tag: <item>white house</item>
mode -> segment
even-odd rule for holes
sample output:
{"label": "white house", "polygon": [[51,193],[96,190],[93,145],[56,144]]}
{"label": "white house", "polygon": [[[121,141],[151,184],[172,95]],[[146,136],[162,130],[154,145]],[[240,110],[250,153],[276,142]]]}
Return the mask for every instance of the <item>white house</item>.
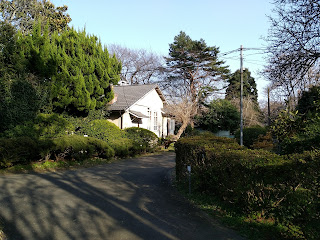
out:
{"label": "white house", "polygon": [[164,106],[167,104],[166,100],[157,84],[147,84],[145,85],[127,85],[115,86],[113,87],[114,95],[114,99],[109,104],[108,109],[111,113],[108,120],[112,122],[122,129],[133,127],[138,127],[147,129],[155,133],[159,137],[164,137],[174,134],[175,121],[165,114],[163,110]]}

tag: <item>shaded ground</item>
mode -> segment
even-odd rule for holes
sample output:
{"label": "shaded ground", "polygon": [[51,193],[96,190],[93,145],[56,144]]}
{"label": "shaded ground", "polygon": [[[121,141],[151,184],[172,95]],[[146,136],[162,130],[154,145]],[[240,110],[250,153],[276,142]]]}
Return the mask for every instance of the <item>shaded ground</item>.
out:
{"label": "shaded ground", "polygon": [[153,240],[162,239],[204,240],[209,239],[242,239],[237,234],[213,221],[206,218],[179,196],[176,192],[168,183],[168,172],[173,169],[175,165],[173,152],[160,155],[147,156],[139,158],[123,160],[113,163],[85,169],[41,174],[24,174],[0,176],[0,217],[4,223],[4,231],[9,240],[20,239],[43,239],[48,240],[81,239],[96,240],[101,239],[124,240],[149,239]]}

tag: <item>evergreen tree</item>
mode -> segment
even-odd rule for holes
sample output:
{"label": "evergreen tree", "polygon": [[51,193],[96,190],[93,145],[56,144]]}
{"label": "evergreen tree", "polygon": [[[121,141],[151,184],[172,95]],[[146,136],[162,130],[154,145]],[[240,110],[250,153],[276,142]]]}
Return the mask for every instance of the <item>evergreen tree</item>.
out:
{"label": "evergreen tree", "polygon": [[68,28],[68,25],[71,20],[70,16],[66,12],[68,8],[66,5],[57,7],[48,0],[0,0],[0,21],[4,22],[9,23],[14,26],[24,34],[28,34],[32,32],[32,27],[37,21],[41,21],[43,29],[48,24],[50,32],[56,31],[61,32]]}
{"label": "evergreen tree", "polygon": [[173,88],[176,96],[189,96],[194,100],[208,95],[219,88],[218,84],[221,80],[225,80],[228,75],[229,71],[227,67],[223,66],[224,62],[218,60],[217,56],[219,52],[219,48],[207,46],[207,45],[203,39],[197,40],[192,40],[186,33],[182,32],[174,38],[174,42],[170,44],[169,57],[166,58],[167,68],[169,72],[169,76],[166,82],[166,86]]}
{"label": "evergreen tree", "polygon": [[238,129],[240,122],[240,114],[236,108],[237,107],[233,106],[231,102],[225,99],[216,99],[218,100],[213,100],[208,106],[208,112],[205,113],[200,119],[200,124],[202,128],[213,132],[217,132],[220,130],[228,130],[232,133],[233,133]]}
{"label": "evergreen tree", "polygon": [[17,35],[14,27],[9,24],[0,21],[0,132],[6,130],[15,125],[22,124],[27,121],[33,120],[38,110],[41,103],[40,99],[41,93],[40,95],[33,83],[33,77],[28,75],[26,71],[26,63],[23,58],[19,55],[17,39]]}
{"label": "evergreen tree", "polygon": [[[255,80],[251,75],[251,72],[247,69],[246,68],[243,72],[243,97],[248,97],[252,100],[257,104],[258,104],[258,95],[257,88]],[[226,96],[225,98],[229,100],[240,99],[240,85],[241,81],[240,70],[235,71],[228,80],[228,86],[226,90]]]}
{"label": "evergreen tree", "polygon": [[169,56],[166,60],[168,73],[168,77],[162,84],[166,92],[171,95],[171,100],[177,103],[171,112],[181,124],[179,131],[175,137],[179,138],[185,129],[189,124],[193,125],[193,119],[197,114],[200,106],[213,92],[221,87],[219,84],[221,81],[225,80],[229,73],[228,67],[223,66],[224,62],[218,60],[219,49],[216,47],[209,47],[203,39],[198,40],[192,40],[185,32],[180,32],[175,38],[169,49]]}
{"label": "evergreen tree", "polygon": [[79,32],[73,29],[67,30],[61,33],[55,32],[50,35],[48,29],[42,31],[40,22],[33,29],[32,35],[24,36],[20,35],[20,52],[28,62],[28,70],[39,77],[39,84],[48,88],[50,104],[55,112],[67,112],[71,114],[85,114],[89,111],[103,106],[113,98],[110,83],[116,84],[120,77],[121,65],[115,57],[110,57],[108,53],[107,49],[103,48],[100,42],[96,36],[88,36],[84,30]]}

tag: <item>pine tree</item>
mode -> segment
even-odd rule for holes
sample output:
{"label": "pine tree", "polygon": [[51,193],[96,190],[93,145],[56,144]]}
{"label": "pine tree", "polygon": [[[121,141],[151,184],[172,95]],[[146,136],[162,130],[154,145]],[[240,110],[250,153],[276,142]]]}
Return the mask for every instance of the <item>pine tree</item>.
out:
{"label": "pine tree", "polygon": [[216,47],[212,47],[208,46],[203,39],[197,40],[193,40],[185,33],[181,31],[174,39],[173,43],[169,45],[169,56],[166,60],[168,74],[168,78],[162,83],[169,94],[171,94],[171,100],[177,104],[170,111],[181,124],[181,126],[175,138],[179,138],[187,126],[189,124],[193,124],[194,117],[196,116],[200,108],[200,105],[215,91],[221,87],[221,83],[225,80],[229,73],[227,66],[223,66],[224,62],[218,60],[219,49]]}

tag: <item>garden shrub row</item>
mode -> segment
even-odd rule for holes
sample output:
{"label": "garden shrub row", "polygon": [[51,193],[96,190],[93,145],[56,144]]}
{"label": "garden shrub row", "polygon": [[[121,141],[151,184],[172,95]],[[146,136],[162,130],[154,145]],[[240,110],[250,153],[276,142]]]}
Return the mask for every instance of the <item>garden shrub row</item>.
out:
{"label": "garden shrub row", "polygon": [[[147,152],[152,152],[158,147],[158,137],[152,132],[145,129],[135,128],[131,128],[124,130],[119,129],[116,125],[106,120],[95,120],[81,123],[80,131],[76,131],[73,125],[67,120],[58,115],[52,114],[40,114],[35,122],[22,126],[18,126],[10,131],[5,133],[6,135],[0,139],[0,168],[7,167],[18,164],[26,164],[35,161],[52,159],[56,161],[61,160],[75,160],[79,161],[93,157],[97,157],[109,159],[114,156],[119,157],[133,156],[139,154]],[[85,134],[90,137],[84,137]]]}
{"label": "garden shrub row", "polygon": [[320,203],[319,199],[320,161],[320,152],[316,151],[282,156],[263,150],[251,150],[240,146],[231,139],[209,136],[196,136],[179,140],[175,146],[177,155],[176,160],[176,174],[178,180],[183,181],[187,178],[186,166],[190,165],[192,169],[192,183],[193,191],[214,195],[241,213],[250,214],[255,213],[261,216],[295,229],[296,234],[301,234],[301,239],[320,239]]}
{"label": "garden shrub row", "polygon": [[0,168],[8,167],[19,164],[25,164],[39,160],[49,160],[49,159],[57,161],[62,160],[74,160],[79,161],[93,157],[99,157],[109,159],[115,155],[115,152],[109,144],[101,140],[95,138],[73,135],[60,137],[51,139],[33,139],[29,137],[21,137],[5,139],[0,139]]}

